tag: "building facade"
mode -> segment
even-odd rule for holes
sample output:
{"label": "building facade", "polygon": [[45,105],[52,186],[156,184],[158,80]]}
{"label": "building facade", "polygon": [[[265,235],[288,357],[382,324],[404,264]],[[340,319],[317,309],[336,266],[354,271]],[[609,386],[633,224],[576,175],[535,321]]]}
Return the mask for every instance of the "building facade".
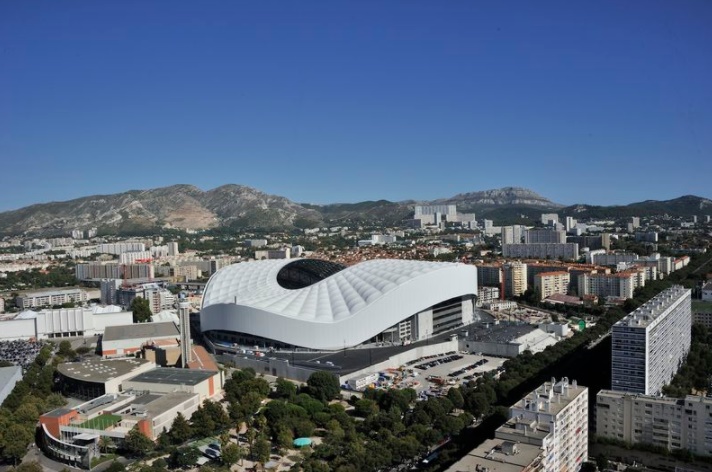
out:
{"label": "building facade", "polygon": [[554,294],[567,294],[570,280],[570,274],[566,271],[559,271],[555,272],[547,272],[538,274],[535,276],[534,285],[539,291],[541,301]]}
{"label": "building facade", "polygon": [[502,255],[506,258],[525,258],[548,259],[575,260],[578,258],[579,252],[578,243],[537,243],[529,244],[524,243],[520,244],[502,244]]}
{"label": "building facade", "polygon": [[643,305],[616,323],[612,328],[612,389],[617,391],[655,395],[659,394],[663,386],[671,380],[690,349],[692,316],[691,311],[691,291],[681,286],[674,286],[663,291]]}
{"label": "building facade", "polygon": [[554,379],[545,383],[510,407],[509,420],[495,431],[495,439],[487,441],[470,452],[462,459],[451,467],[447,472],[472,471],[530,471],[553,472],[574,472],[579,470],[583,462],[588,459],[588,388],[578,385],[576,381],[569,382],[566,377],[558,382]]}
{"label": "building facade", "polygon": [[712,398],[688,395],[685,399],[636,394],[606,390],[602,390],[597,394],[595,412],[597,436],[623,441],[632,444],[648,444],[661,447],[671,451],[678,450],[688,450],[696,455],[707,456],[712,455]]}
{"label": "building facade", "polygon": [[528,289],[527,276],[527,265],[521,262],[515,261],[504,264],[502,268],[503,274],[504,293],[506,297],[514,297],[522,295]]}

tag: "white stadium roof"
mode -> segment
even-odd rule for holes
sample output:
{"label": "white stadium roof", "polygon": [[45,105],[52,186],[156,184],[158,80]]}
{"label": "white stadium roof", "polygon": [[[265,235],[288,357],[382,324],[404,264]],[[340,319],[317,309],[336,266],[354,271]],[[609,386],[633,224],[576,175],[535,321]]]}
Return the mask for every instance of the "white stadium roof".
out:
{"label": "white stadium roof", "polygon": [[309,259],[259,261],[235,264],[219,270],[212,276],[205,289],[201,314],[202,331],[220,330],[239,332],[276,340],[289,344],[317,349],[338,349],[359,344],[395,324],[442,301],[458,296],[477,294],[476,268],[462,264],[396,260],[378,260],[368,261],[346,268],[330,262]]}

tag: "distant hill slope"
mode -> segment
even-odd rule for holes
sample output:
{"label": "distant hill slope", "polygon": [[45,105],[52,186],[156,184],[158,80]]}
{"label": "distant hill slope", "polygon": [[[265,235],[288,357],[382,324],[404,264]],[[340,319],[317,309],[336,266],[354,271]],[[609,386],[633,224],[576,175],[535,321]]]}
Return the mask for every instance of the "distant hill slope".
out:
{"label": "distant hill slope", "polygon": [[624,217],[666,215],[682,217],[690,217],[694,215],[701,215],[712,214],[712,200],[706,198],[690,195],[663,201],[649,200],[622,206],[595,206],[582,204],[566,207],[561,209],[562,214],[570,215],[580,218],[620,218]]}
{"label": "distant hill slope", "polygon": [[321,205],[301,204],[245,186],[230,184],[206,191],[191,185],[179,185],[147,190],[133,190],[117,194],[89,196],[68,201],[38,204],[15,210],[0,213],[0,235],[67,235],[74,229],[100,228],[103,232],[122,234],[144,234],[159,228],[204,229],[219,227],[281,229],[312,227],[328,224],[341,225],[357,224],[396,225],[413,216],[413,209],[415,204],[457,204],[460,212],[475,212],[478,219],[486,218],[495,220],[498,225],[537,220],[542,212],[555,211],[563,215],[572,215],[582,218],[642,216],[667,214],[677,216],[712,214],[712,201],[691,195],[668,201],[646,201],[625,206],[603,207],[580,205],[564,207],[526,189],[514,187],[466,193],[432,201],[414,201],[392,202],[385,200]]}

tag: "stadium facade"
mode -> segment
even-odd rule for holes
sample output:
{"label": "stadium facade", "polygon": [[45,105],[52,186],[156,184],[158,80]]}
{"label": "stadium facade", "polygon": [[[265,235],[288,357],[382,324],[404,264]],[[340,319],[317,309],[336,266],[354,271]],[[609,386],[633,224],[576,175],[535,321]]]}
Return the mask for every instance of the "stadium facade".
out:
{"label": "stadium facade", "polygon": [[255,344],[267,347],[295,347],[319,350],[338,350],[376,341],[399,343],[416,342],[472,322],[477,291],[477,271],[474,266],[454,263],[396,260],[377,260],[367,261],[348,267],[334,262],[312,259],[256,261],[236,264],[221,269],[211,277],[205,289],[200,318],[202,331],[214,340],[247,345]]}

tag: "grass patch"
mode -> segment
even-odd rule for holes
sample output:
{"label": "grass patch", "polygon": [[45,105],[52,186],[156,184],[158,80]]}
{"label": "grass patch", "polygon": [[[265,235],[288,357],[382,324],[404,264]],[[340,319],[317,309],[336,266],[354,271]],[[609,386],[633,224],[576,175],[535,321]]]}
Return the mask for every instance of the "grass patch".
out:
{"label": "grass patch", "polygon": [[117,454],[112,453],[110,454],[105,454],[98,457],[94,457],[91,462],[91,468],[93,468],[100,464],[108,461],[112,461],[119,457]]}
{"label": "grass patch", "polygon": [[692,311],[698,313],[712,313],[712,302],[696,300],[692,300]]}
{"label": "grass patch", "polygon": [[109,414],[104,414],[97,417],[84,422],[77,426],[81,428],[104,430],[116,424],[121,421],[121,416]]}

